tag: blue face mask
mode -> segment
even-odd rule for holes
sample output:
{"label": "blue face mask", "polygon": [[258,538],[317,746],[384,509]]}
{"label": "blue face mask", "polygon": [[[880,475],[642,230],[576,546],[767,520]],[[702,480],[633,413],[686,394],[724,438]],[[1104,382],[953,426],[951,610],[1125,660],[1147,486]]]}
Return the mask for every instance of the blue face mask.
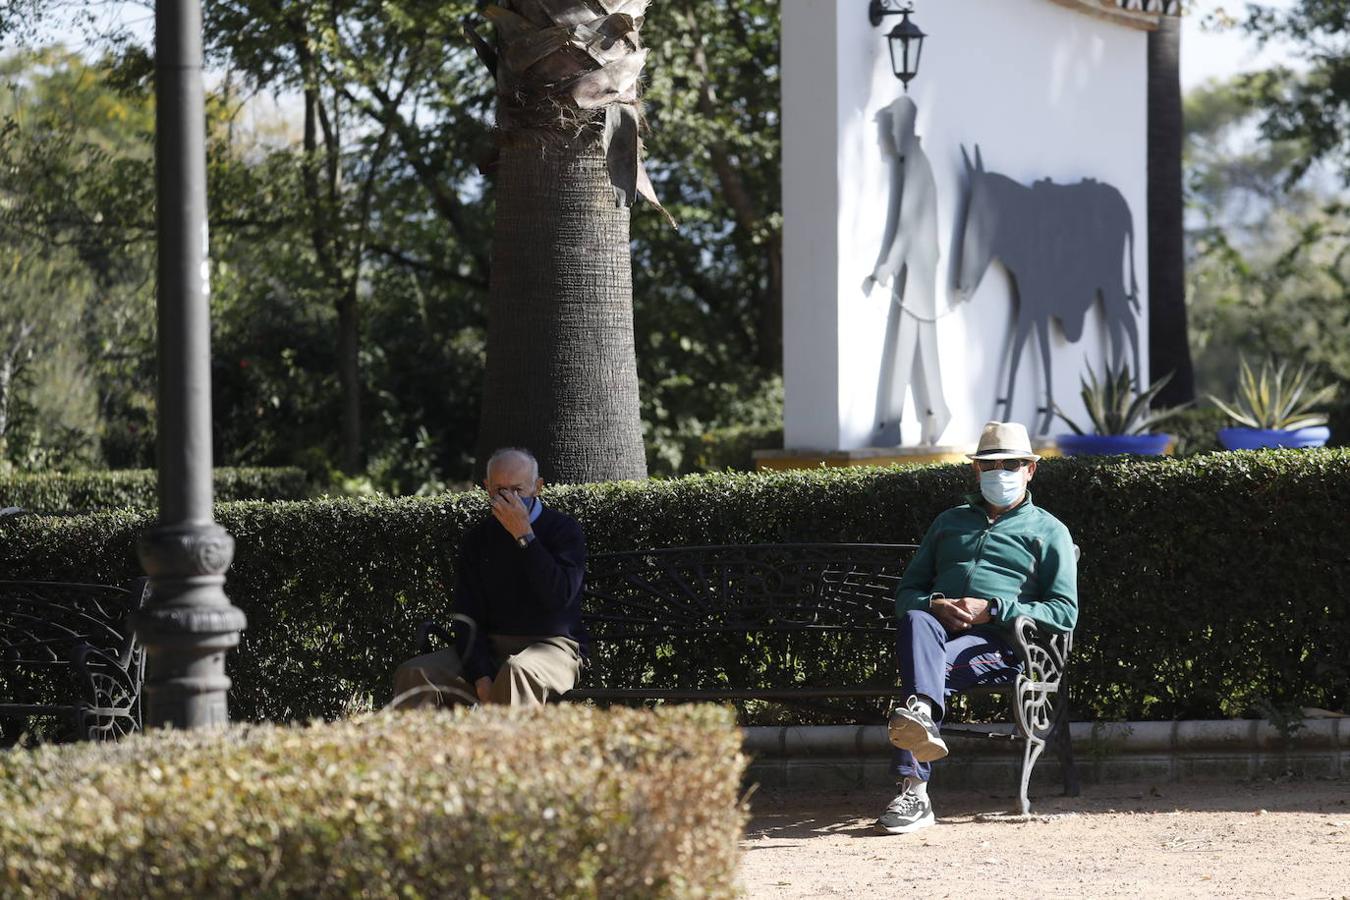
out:
{"label": "blue face mask", "polygon": [[517,495],[519,500],[523,503],[528,513],[533,513],[535,506],[538,502],[538,498],[533,496],[525,496]]}
{"label": "blue face mask", "polygon": [[1000,508],[1011,506],[1020,499],[1024,491],[1024,485],[1022,471],[1009,471],[1001,469],[980,472],[980,491],[985,500],[993,506]]}

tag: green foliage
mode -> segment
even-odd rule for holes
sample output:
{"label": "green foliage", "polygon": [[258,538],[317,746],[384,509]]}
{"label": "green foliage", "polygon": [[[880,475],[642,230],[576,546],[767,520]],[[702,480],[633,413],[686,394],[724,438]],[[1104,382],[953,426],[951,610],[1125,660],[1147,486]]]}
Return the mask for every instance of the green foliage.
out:
{"label": "green foliage", "polygon": [[1277,141],[1252,142],[1251,131],[1267,106],[1251,82],[1240,80],[1207,86],[1189,93],[1186,103],[1186,153],[1188,201],[1191,208],[1187,273],[1188,312],[1199,392],[1226,396],[1236,391],[1237,355],[1301,360],[1323,372],[1336,384],[1350,383],[1350,303],[1350,207],[1332,189],[1320,168],[1299,174],[1308,158],[1307,147],[1292,135]]}
{"label": "green foliage", "polygon": [[80,326],[93,300],[93,286],[83,266],[64,247],[40,249],[35,241],[16,241],[0,249],[0,474],[14,467],[30,469],[87,464],[97,460],[97,397],[79,339]]}
{"label": "green foliage", "polygon": [[31,329],[24,353],[31,354],[31,369],[19,382],[8,460],[25,469],[105,463],[118,467],[146,466],[153,461],[154,366],[152,272],[153,203],[152,100],[146,92],[119,92],[110,85],[106,63],[91,63],[58,48],[12,54],[0,60],[0,241],[7,247],[6,268],[16,267],[24,278],[8,278],[0,321],[26,323]]}
{"label": "green foliage", "polygon": [[1311,390],[1313,371],[1302,363],[1290,371],[1287,361],[1263,360],[1258,374],[1253,372],[1244,357],[1240,363],[1239,387],[1237,396],[1231,405],[1211,395],[1209,399],[1239,425],[1258,429],[1291,430],[1327,424],[1327,416],[1313,411],[1335,397],[1336,386],[1325,386],[1315,391]]}
{"label": "green foliage", "polygon": [[[1260,697],[1338,710],[1350,700],[1350,598],[1350,561],[1336,523],[1350,504],[1350,449],[1215,453],[1183,459],[1046,459],[1032,485],[1036,501],[1064,521],[1085,553],[1080,570],[1082,617],[1075,650],[1075,703],[1080,715],[1113,719],[1202,718],[1240,714]],[[392,669],[412,654],[417,622],[447,613],[455,549],[464,531],[487,512],[481,492],[421,498],[223,504],[216,515],[238,544],[226,591],[250,619],[239,649],[229,655],[232,714],[243,719],[280,721],[341,714],[354,695],[388,699]],[[974,487],[967,466],[698,475],[677,480],[547,489],[546,501],[583,522],[591,553],[661,546],[800,541],[918,542],[934,517]],[[152,521],[147,513],[118,511],[65,519],[32,517],[0,522],[0,571],[30,577],[123,583],[138,572],[135,539]],[[589,684],[624,683],[642,677],[633,660],[618,658],[588,672]],[[893,658],[862,649],[859,677],[893,676]],[[797,661],[803,675],[827,676],[818,657],[804,647]],[[681,663],[701,667],[709,661],[690,654]]]}
{"label": "green foliage", "polygon": [[1271,140],[1296,141],[1304,150],[1289,173],[1296,179],[1318,161],[1325,161],[1339,171],[1344,182],[1350,186],[1350,28],[1350,0],[1296,0],[1285,4],[1249,3],[1245,29],[1263,41],[1285,41],[1304,65],[1297,75],[1291,69],[1282,69],[1250,79],[1265,109],[1262,130]]}
{"label": "green foliage", "polygon": [[1260,87],[1275,75],[1266,75],[1209,85],[1188,94],[1186,107],[1188,190],[1192,211],[1204,224],[1191,233],[1193,257],[1188,264],[1189,311],[1199,389],[1212,396],[1246,392],[1235,355],[1297,360],[1328,373],[1336,384],[1350,383],[1350,308],[1345,301],[1350,284],[1350,222],[1345,204],[1330,191],[1318,172],[1305,172],[1308,148],[1293,135],[1266,141],[1251,141],[1253,125],[1267,108]]}
{"label": "green foliage", "polygon": [[755,469],[754,451],[762,449],[781,449],[783,445],[783,430],[781,426],[736,426],[714,430],[688,438],[681,447],[681,474],[728,471],[750,471]]}
{"label": "green foliage", "polygon": [[[46,473],[0,475],[0,506],[18,506],[32,513],[47,514],[69,514],[119,508],[154,509],[157,504],[157,473],[153,470],[106,470],[69,473]],[[215,498],[220,502],[243,500],[297,500],[310,495],[308,480],[303,470],[296,468],[217,468],[213,474]]]}
{"label": "green foliage", "polygon": [[1169,421],[1168,431],[1175,439],[1174,455],[1185,456],[1224,450],[1218,439],[1218,431],[1229,424],[1228,417],[1219,409],[1212,407],[1186,407]]}
{"label": "green foliage", "polygon": [[[713,416],[692,408],[683,415],[673,414],[664,407],[660,394],[643,402],[649,473],[657,475],[689,474],[726,469],[748,470],[754,467],[752,452],[759,448],[782,448],[782,380],[776,376],[764,383],[760,392],[752,397],[740,397],[732,386],[727,386]],[[665,383],[689,378],[684,375],[672,375],[664,379]],[[718,421],[734,423],[726,426],[717,426]]]}
{"label": "green foliage", "polygon": [[[1113,371],[1107,366],[1100,381],[1093,369],[1089,366],[1085,377],[1081,378],[1081,395],[1092,425],[1092,433],[1100,435],[1128,435],[1149,433],[1153,427],[1173,417],[1182,407],[1149,412],[1150,403],[1171,379],[1171,372],[1157,380],[1142,392],[1137,392],[1127,364],[1122,364],[1118,371]],[[1075,434],[1085,434],[1084,430],[1055,404],[1055,415],[1066,423]]]}
{"label": "green foliage", "polygon": [[[339,377],[342,310],[356,308],[357,376],[366,481],[379,490],[411,494],[469,478],[480,409],[494,182],[478,170],[492,149],[495,86],[462,34],[462,20],[483,4],[312,0],[280,6],[248,0],[229,0],[204,6],[207,64],[220,73],[207,104],[212,271],[213,414],[221,464],[335,468],[346,456],[335,425],[350,408],[351,380]],[[778,4],[772,0],[691,0],[654,9],[643,30],[652,52],[645,86],[647,159],[659,195],[681,223],[679,232],[642,204],[633,214],[635,323],[645,438],[656,472],[697,469],[703,436],[728,428],[781,426],[778,324],[781,292],[778,97]],[[0,138],[0,227],[32,231],[45,245],[74,245],[99,288],[77,342],[97,392],[97,455],[114,468],[151,465],[154,451],[153,230],[150,81],[153,53],[125,30],[112,41],[89,36],[107,59],[41,51],[8,57],[4,71],[25,111]],[[66,457],[24,451],[24,465],[58,464]],[[295,103],[269,104],[267,95],[294,96]]]}
{"label": "green foliage", "polygon": [[781,398],[775,419],[746,421],[733,406],[755,405],[776,390],[774,375],[781,370],[781,251],[780,4],[775,0],[683,0],[651,7],[643,34],[651,51],[643,99],[650,132],[645,136],[647,165],[662,203],[681,225],[675,232],[656,214],[638,209],[633,217],[635,330],[648,444],[660,451],[666,434],[677,444],[685,437],[721,427],[781,424]]}
{"label": "green foliage", "polygon": [[163,732],[136,736],[114,747],[85,744],[0,754],[0,891],[4,896],[145,898],[326,897],[734,897],[738,847],[747,812],[738,799],[745,758],[728,711],[712,707],[606,712],[570,705],[539,710],[479,710],[457,713],[381,713],[335,724],[300,727],[235,727],[223,732]]}

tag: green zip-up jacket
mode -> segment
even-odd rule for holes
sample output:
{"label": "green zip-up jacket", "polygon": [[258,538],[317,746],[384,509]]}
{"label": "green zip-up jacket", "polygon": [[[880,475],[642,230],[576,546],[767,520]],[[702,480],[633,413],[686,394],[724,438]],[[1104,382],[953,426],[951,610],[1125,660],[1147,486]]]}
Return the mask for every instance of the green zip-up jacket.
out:
{"label": "green zip-up jacket", "polygon": [[998,601],[995,622],[974,629],[996,628],[1006,632],[1013,618],[1024,615],[1056,633],[1074,630],[1078,613],[1076,557],[1068,527],[1049,513],[1033,505],[1029,490],[1024,502],[990,522],[979,494],[969,495],[967,504],[944,511],[931,525],[902,578],[897,594],[897,616],[904,616],[907,611],[927,609],[933,596],[952,598],[971,597]]}

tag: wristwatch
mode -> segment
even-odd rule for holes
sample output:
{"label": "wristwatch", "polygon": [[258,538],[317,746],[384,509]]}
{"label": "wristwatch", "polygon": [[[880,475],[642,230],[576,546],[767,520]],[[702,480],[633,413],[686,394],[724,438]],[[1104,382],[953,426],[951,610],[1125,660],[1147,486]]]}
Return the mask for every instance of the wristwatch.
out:
{"label": "wristwatch", "polygon": [[536,536],[532,531],[527,534],[517,537],[516,540],[520,548],[525,549],[534,541]]}
{"label": "wristwatch", "polygon": [[991,620],[997,620],[998,616],[999,604],[997,598],[989,602],[987,610]]}

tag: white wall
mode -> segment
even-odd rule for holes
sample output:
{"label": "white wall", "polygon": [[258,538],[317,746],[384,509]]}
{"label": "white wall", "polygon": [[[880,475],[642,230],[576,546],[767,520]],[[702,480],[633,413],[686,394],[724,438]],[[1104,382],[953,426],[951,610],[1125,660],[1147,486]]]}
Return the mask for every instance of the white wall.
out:
{"label": "white wall", "polygon": [[[1001,394],[1012,307],[1006,273],[993,266],[976,294],[956,306],[950,273],[954,222],[965,199],[961,146],[980,145],[985,167],[1026,184],[1048,177],[1061,184],[1091,177],[1120,189],[1133,214],[1139,305],[1147,311],[1146,128],[1146,34],[1042,0],[916,0],[913,20],[929,35],[910,94],[920,110],[917,129],[939,185],[939,311],[952,310],[937,322],[944,392],[954,418],[940,441],[951,446],[973,442]],[[877,114],[902,92],[892,73],[884,35],[899,18],[871,27],[863,0],[783,0],[783,116],[785,415],[787,448],[851,449],[882,444],[875,405],[891,290],[879,286],[866,295],[862,285],[877,263],[887,219],[891,168],[880,148]],[[1105,348],[1099,309],[1093,308],[1080,343],[1070,345],[1053,325],[1055,400],[1072,415],[1084,418],[1078,390],[1085,359],[1100,368]],[[1012,417],[1034,427],[1045,381],[1034,338],[1023,350]],[[918,426],[908,402],[902,443],[918,443]],[[1141,360],[1147,362],[1147,322],[1142,311],[1138,319]]]}

